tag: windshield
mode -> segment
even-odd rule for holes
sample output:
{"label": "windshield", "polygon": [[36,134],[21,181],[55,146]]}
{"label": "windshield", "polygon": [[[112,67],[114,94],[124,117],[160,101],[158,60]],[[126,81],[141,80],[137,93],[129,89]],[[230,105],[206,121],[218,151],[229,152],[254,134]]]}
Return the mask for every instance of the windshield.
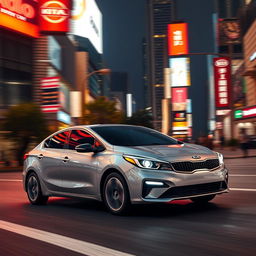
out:
{"label": "windshield", "polygon": [[110,144],[118,146],[138,146],[159,145],[169,145],[180,144],[176,140],[154,130],[142,127],[130,126],[101,126],[103,127],[97,126],[99,127],[91,127],[91,129],[97,133]]}

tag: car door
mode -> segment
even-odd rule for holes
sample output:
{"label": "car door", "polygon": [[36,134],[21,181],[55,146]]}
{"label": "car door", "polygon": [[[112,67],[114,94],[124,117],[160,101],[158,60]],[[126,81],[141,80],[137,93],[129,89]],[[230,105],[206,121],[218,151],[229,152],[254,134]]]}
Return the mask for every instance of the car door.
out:
{"label": "car door", "polygon": [[46,185],[48,190],[55,192],[61,192],[62,190],[61,166],[63,162],[63,156],[64,152],[63,152],[68,139],[69,131],[64,131],[54,135],[45,141],[43,147],[38,156],[40,166],[41,174],[45,184]]}
{"label": "car door", "polygon": [[97,193],[96,188],[98,164],[98,159],[97,154],[92,152],[84,153],[76,152],[75,147],[81,144],[89,143],[93,146],[98,143],[92,135],[86,131],[82,129],[75,129],[77,130],[72,130],[70,136],[69,135],[68,147],[65,151],[65,157],[64,155],[65,162],[63,162],[61,170],[62,174],[62,185],[65,193],[80,195],[93,196]]}

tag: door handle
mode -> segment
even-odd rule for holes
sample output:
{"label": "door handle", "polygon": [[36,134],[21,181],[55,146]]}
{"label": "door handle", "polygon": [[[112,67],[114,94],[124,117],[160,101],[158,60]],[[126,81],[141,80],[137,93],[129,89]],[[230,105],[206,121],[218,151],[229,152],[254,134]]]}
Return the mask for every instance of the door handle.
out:
{"label": "door handle", "polygon": [[63,162],[68,162],[69,160],[69,159],[66,155],[63,160]]}
{"label": "door handle", "polygon": [[37,157],[41,160],[43,158],[43,154],[39,154]]}

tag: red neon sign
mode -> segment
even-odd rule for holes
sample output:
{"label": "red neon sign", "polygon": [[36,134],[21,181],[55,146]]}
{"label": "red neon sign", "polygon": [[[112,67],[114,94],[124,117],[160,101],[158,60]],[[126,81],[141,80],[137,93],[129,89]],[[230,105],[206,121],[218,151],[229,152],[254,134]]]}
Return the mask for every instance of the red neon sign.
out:
{"label": "red neon sign", "polygon": [[230,97],[231,77],[231,70],[230,59],[226,57],[221,57],[219,58],[214,58],[213,60],[214,70],[215,90],[215,103],[217,108],[225,108],[229,107],[230,103]]}
{"label": "red neon sign", "polygon": [[39,17],[40,29],[42,33],[50,34],[55,33],[64,33],[68,32],[69,28],[69,20],[71,13],[70,14],[71,5],[71,1],[69,0],[40,0]]}
{"label": "red neon sign", "polygon": [[188,54],[188,34],[187,23],[176,23],[174,24],[169,24],[168,27],[168,54],[171,55],[179,55]]}
{"label": "red neon sign", "polygon": [[0,0],[0,26],[34,37],[38,37],[37,14],[37,6],[38,4],[36,0]]}

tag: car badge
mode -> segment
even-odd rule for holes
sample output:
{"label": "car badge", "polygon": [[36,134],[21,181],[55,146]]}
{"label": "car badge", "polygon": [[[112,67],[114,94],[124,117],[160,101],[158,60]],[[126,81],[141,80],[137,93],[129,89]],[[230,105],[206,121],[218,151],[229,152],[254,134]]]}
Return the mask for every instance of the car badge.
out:
{"label": "car badge", "polygon": [[192,159],[201,159],[201,156],[195,155],[196,156],[192,156]]}

